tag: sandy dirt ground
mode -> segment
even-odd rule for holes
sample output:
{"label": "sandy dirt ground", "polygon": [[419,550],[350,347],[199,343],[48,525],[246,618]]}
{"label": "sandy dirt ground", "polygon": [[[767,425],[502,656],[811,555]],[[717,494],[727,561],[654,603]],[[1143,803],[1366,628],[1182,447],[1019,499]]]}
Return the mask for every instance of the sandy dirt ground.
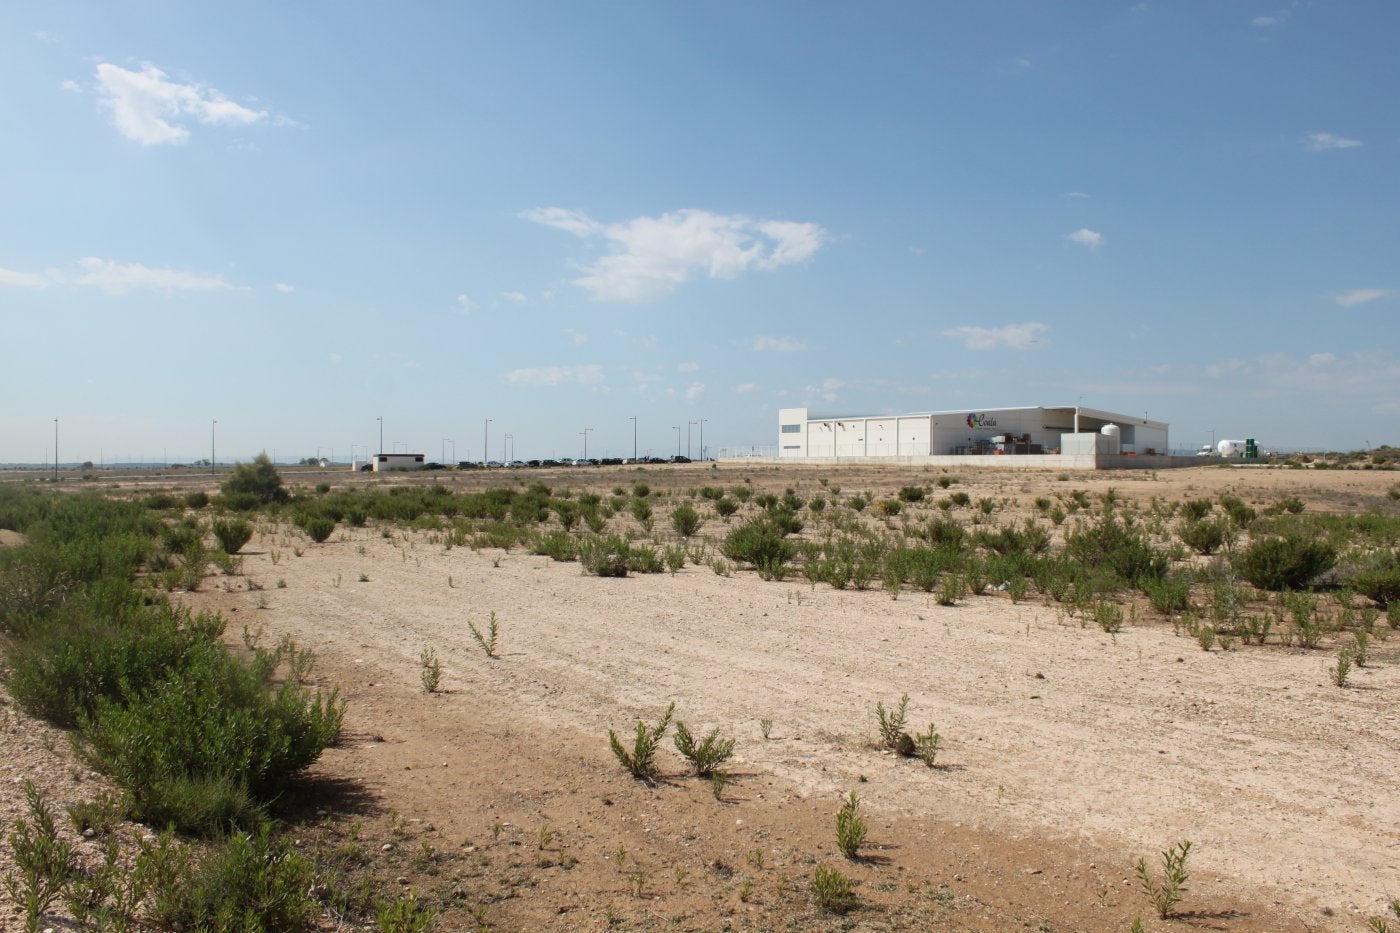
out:
{"label": "sandy dirt ground", "polygon": [[[346,527],[318,546],[290,527],[264,526],[244,550],[242,576],[212,577],[191,603],[225,612],[232,641],[245,628],[316,651],[315,681],[339,686],[349,704],[345,740],[313,769],[327,802],[349,810],[389,849],[434,851],[433,859],[391,861],[386,871],[400,886],[446,891],[441,929],[957,929],[1124,930],[1139,915],[1148,929],[1359,930],[1400,888],[1400,637],[1379,644],[1348,690],[1333,686],[1326,671],[1337,653],[1254,646],[1206,652],[1162,620],[1142,620],[1112,637],[1036,597],[1017,603],[991,592],[943,608],[929,594],[844,591],[689,565],[678,573],[606,579],[518,550],[446,548],[433,532]],[[1150,474],[963,474],[957,489],[1011,499],[1008,517],[1040,495],[1111,487],[1130,500],[1212,497],[1228,491],[1258,505],[1296,494],[1313,510],[1392,509],[1384,493],[1396,483],[1384,473],[1201,468]],[[710,484],[815,493],[828,484],[883,493],[934,475],[864,468],[829,471],[698,465],[683,472],[535,475],[556,488],[651,483],[661,532],[675,492]],[[606,733],[657,718],[670,702],[692,730],[716,727],[739,740],[720,800],[667,744],[661,755],[665,779],[653,788],[628,778],[608,752]],[[1141,895],[1132,865],[1183,839],[1192,841],[1192,883],[1175,919],[1158,921]],[[879,750],[874,706],[908,693],[911,728],[935,723],[944,743],[935,769]],[[855,879],[862,907],[841,917],[812,906],[813,866],[838,867]],[[835,852],[834,813],[853,789],[872,828],[864,859],[852,863]],[[432,648],[443,667],[442,691],[429,695],[420,684],[422,649]],[[472,637],[496,613],[499,656],[490,659]],[[8,733],[33,743],[41,728],[11,710]],[[700,537],[719,538],[728,528],[708,512]],[[80,784],[60,760],[51,784]],[[16,773],[4,787],[12,817]],[[487,479],[451,479],[462,490]]]}

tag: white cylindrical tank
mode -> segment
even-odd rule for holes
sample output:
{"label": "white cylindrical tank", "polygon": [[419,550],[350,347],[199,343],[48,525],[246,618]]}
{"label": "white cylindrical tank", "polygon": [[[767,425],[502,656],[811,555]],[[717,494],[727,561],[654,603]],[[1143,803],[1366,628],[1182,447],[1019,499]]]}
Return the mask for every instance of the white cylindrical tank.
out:
{"label": "white cylindrical tank", "polygon": [[1246,447],[1246,441],[1241,440],[1221,439],[1217,445],[1217,452],[1220,457],[1231,457],[1242,456]]}
{"label": "white cylindrical tank", "polygon": [[1115,424],[1110,423],[1104,425],[1100,431],[1101,435],[1105,437],[1107,444],[1107,453],[1114,455],[1121,453],[1121,432],[1119,427]]}

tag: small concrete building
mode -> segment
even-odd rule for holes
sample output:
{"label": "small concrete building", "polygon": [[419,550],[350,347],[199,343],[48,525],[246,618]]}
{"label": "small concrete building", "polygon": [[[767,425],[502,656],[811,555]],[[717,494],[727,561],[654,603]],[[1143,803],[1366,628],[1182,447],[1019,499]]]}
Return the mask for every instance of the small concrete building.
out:
{"label": "small concrete building", "polygon": [[[969,458],[988,458],[988,464],[1045,468],[1166,465],[1169,425],[1143,417],[1073,406],[1008,408],[927,412],[898,415],[811,415],[805,407],[779,410],[778,458],[782,460],[851,460],[970,463]],[[1157,463],[1111,463],[1104,459],[1125,460],[1131,458],[1154,459]]]}
{"label": "small concrete building", "polygon": [[385,454],[381,453],[376,455],[373,461],[375,472],[383,472],[393,470],[420,470],[424,468],[425,454]]}

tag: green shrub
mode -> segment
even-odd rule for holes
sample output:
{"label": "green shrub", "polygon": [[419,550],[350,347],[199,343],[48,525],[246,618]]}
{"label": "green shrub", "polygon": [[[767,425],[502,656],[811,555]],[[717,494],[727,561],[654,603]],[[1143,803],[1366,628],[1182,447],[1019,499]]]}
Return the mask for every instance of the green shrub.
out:
{"label": "green shrub", "polygon": [[1142,589],[1155,610],[1164,614],[1171,614],[1184,611],[1189,608],[1190,585],[1188,581],[1178,576],[1170,575],[1159,578],[1150,578],[1142,581]]}
{"label": "green shrub", "polygon": [[955,507],[965,507],[971,503],[970,497],[967,493],[959,491],[950,494],[949,499]]}
{"label": "green shrub", "polygon": [[185,494],[185,504],[187,508],[194,510],[202,509],[208,506],[210,501],[208,494],[201,490],[197,490]]}
{"label": "green shrub", "polygon": [[1296,536],[1265,536],[1254,540],[1235,557],[1234,567],[1244,579],[1260,589],[1273,590],[1296,590],[1306,588],[1315,578],[1331,569],[1337,562],[1337,550],[1324,541]]}
{"label": "green shrub", "polygon": [[92,714],[80,717],[84,759],[112,776],[131,796],[134,812],[144,820],[207,835],[226,830],[230,824],[247,828],[257,824],[259,804],[283,793],[293,776],[312,763],[339,733],[345,707],[334,690],[327,694],[309,692],[289,676],[275,691],[267,688],[281,652],[259,651],[253,665],[238,663],[220,641],[196,641],[180,667],[138,693],[124,686],[116,699],[98,698]]}
{"label": "green shrub", "polygon": [[678,752],[692,764],[698,777],[707,777],[719,768],[732,755],[736,741],[734,738],[721,738],[718,727],[713,729],[703,740],[697,742],[682,720],[677,720],[675,724],[674,744]]}
{"label": "green shrub", "polygon": [[700,526],[700,516],[696,509],[687,503],[684,503],[672,510],[670,518],[672,526],[676,533],[684,538],[689,538],[697,532]]}
{"label": "green shrub", "polygon": [[882,746],[892,750],[896,748],[900,736],[903,732],[910,698],[907,693],[902,695],[896,708],[892,711],[887,711],[881,700],[877,702],[876,711]]}
{"label": "green shrub", "polygon": [[755,567],[761,574],[774,575],[781,573],[797,551],[791,541],[786,540],[785,533],[777,527],[771,516],[762,516],[751,520],[732,530],[721,544],[721,552],[727,558],[748,563]]}
{"label": "green shrub", "polygon": [[1213,505],[1212,501],[1208,499],[1198,499],[1184,501],[1181,506],[1181,511],[1186,521],[1199,521],[1212,511]]}
{"label": "green shrub", "polygon": [[576,560],[578,555],[574,538],[567,531],[555,530],[544,534],[536,538],[530,548],[531,553],[550,557],[553,561],[566,562]]}
{"label": "green shrub", "polygon": [[252,832],[233,834],[226,844],[202,858],[192,876],[184,881],[167,901],[163,915],[168,928],[212,931],[216,933],[270,933],[312,929],[320,908],[310,895],[314,866],[285,842],[273,838],[269,827],[265,825]]}
{"label": "green shrub", "polygon": [[908,503],[913,503],[921,501],[925,496],[925,492],[922,487],[914,486],[902,486],[898,492],[898,498],[902,501]]}
{"label": "green shrub", "polygon": [[616,733],[610,729],[609,734],[610,747],[616,758],[630,774],[641,780],[653,782],[658,773],[658,767],[655,760],[656,751],[661,739],[669,727],[674,713],[675,703],[671,702],[662,717],[655,726],[650,726],[639,720],[636,724],[633,748],[631,752],[624,748]]}
{"label": "green shrub", "polygon": [[858,815],[859,798],[852,790],[838,813],[836,820],[838,849],[849,859],[856,860],[860,847],[863,843],[868,831],[867,823]]}
{"label": "green shrub", "polygon": [[1240,528],[1248,528],[1257,517],[1256,510],[1246,505],[1240,498],[1230,495],[1221,495],[1220,502],[1232,521]]}
{"label": "green shrub", "polygon": [[1171,916],[1176,905],[1180,901],[1188,880],[1187,863],[1192,844],[1189,840],[1174,845],[1161,853],[1164,875],[1160,885],[1153,877],[1144,857],[1137,860],[1136,871],[1143,891],[1161,919],[1166,920]]}
{"label": "green shrub", "polygon": [[1227,524],[1221,520],[1212,521],[1200,519],[1184,521],[1178,528],[1178,534],[1184,544],[1203,555],[1210,555],[1220,548],[1227,540]]}
{"label": "green shrub", "polygon": [[226,499],[242,496],[251,496],[259,503],[285,502],[289,497],[281,477],[266,454],[260,454],[250,463],[237,465],[228,477],[221,485],[221,491]]}
{"label": "green shrub", "polygon": [[739,508],[739,503],[726,497],[714,501],[714,507],[717,514],[724,518],[728,518],[737,512]]}
{"label": "green shrub", "polygon": [[328,517],[318,514],[308,514],[301,518],[298,523],[304,532],[316,543],[322,543],[328,539],[335,529],[335,522]]}
{"label": "green shrub", "polygon": [[232,520],[215,520],[212,525],[213,534],[219,542],[225,553],[231,555],[235,554],[252,538],[253,532],[252,527],[247,521],[240,519]]}
{"label": "green shrub", "polygon": [[1111,512],[1088,524],[1079,524],[1067,535],[1064,553],[1068,559],[1084,567],[1104,571],[1129,586],[1140,586],[1144,581],[1164,577],[1169,565],[1167,558],[1153,549],[1142,534]]}
{"label": "green shrub", "polygon": [[593,535],[580,540],[577,545],[578,558],[585,573],[603,577],[626,577],[630,567],[631,549],[625,539],[615,535]]}
{"label": "green shrub", "polygon": [[813,878],[813,891],[819,905],[822,909],[832,913],[844,913],[852,909],[856,902],[851,879],[835,869],[829,869],[824,866],[816,866]]}
{"label": "green shrub", "polygon": [[1381,607],[1387,607],[1400,601],[1400,551],[1393,551],[1375,558],[1363,569],[1352,574],[1347,582],[1350,587],[1373,601]]}
{"label": "green shrub", "polygon": [[880,515],[888,517],[898,515],[902,508],[902,504],[899,499],[886,499],[876,503],[875,509]]}

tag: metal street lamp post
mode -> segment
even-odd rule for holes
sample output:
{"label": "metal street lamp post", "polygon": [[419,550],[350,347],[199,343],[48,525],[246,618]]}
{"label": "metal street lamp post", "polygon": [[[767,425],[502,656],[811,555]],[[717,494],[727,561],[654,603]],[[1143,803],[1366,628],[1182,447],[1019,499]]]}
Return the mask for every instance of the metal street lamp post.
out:
{"label": "metal street lamp post", "polygon": [[587,449],[588,433],[592,432],[595,429],[591,428],[586,428],[581,432],[580,432],[583,438],[583,458],[585,462],[588,460]]}
{"label": "metal street lamp post", "polygon": [[677,456],[680,456],[681,452],[681,448],[680,435],[681,430],[680,426],[673,426],[677,433]]}
{"label": "metal street lamp post", "polygon": [[54,460],[54,481],[58,482],[58,418],[54,418],[55,429]]}
{"label": "metal street lamp post", "polygon": [[700,458],[702,462],[706,460],[704,440],[704,426],[708,419],[702,418],[699,423],[700,427],[699,438],[699,446]]}
{"label": "metal street lamp post", "polygon": [[215,474],[216,457],[215,450],[215,427],[218,421],[215,419],[211,421],[211,476]]}
{"label": "metal street lamp post", "polygon": [[689,421],[687,425],[686,442],[686,457],[689,459],[692,453],[691,442],[691,433],[690,428],[698,423],[694,421]]}
{"label": "metal street lamp post", "polygon": [[637,416],[630,416],[628,419],[632,421],[634,430],[634,451],[633,462],[636,463],[637,459]]}
{"label": "metal street lamp post", "polygon": [[484,421],[482,457],[481,465],[485,469],[489,448],[489,425],[493,419],[487,418]]}
{"label": "metal street lamp post", "polygon": [[382,455],[383,449],[383,417],[378,415],[377,420],[379,423],[379,438],[378,453]]}

